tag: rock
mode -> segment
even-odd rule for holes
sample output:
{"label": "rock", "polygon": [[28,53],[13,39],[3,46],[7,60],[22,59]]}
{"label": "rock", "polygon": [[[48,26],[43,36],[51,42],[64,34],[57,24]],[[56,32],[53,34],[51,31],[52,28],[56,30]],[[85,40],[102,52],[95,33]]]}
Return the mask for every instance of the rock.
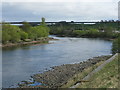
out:
{"label": "rock", "polygon": [[21,82],[17,84],[19,85],[17,86],[22,87],[27,85],[23,82]]}
{"label": "rock", "polygon": [[29,80],[27,81],[20,81],[27,85],[28,84],[32,84],[34,82]]}

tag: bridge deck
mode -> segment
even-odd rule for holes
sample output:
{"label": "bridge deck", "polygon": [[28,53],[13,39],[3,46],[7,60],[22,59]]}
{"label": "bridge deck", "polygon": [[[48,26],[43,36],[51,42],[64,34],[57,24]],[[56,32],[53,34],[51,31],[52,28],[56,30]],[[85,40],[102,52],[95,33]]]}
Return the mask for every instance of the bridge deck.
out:
{"label": "bridge deck", "polygon": [[[60,21],[62,22],[46,22],[44,23],[49,24],[62,23],[71,23],[78,24],[82,24],[89,23],[87,24],[94,23],[111,23],[109,22],[97,22],[99,21],[93,22],[86,22],[88,21],[84,22],[66,22],[62,21],[64,22]],[[16,22],[18,21],[14,22],[15,21],[11,22],[6,22],[4,23],[15,24],[23,24],[23,22]],[[30,24],[37,25],[41,23],[42,22],[27,22]],[[115,22],[113,23],[117,23],[119,22]]]}

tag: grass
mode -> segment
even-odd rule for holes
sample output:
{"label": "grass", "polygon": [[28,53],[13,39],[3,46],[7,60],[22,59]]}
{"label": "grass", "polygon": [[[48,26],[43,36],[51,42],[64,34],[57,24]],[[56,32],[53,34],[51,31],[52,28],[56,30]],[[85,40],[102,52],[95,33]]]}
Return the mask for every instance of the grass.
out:
{"label": "grass", "polygon": [[67,81],[67,83],[60,87],[63,88],[68,88],[72,86],[78,81],[79,81],[86,76],[92,71],[104,62],[105,61],[102,61],[94,65],[93,66],[86,69],[82,72],[79,73],[75,75],[70,79]]}
{"label": "grass", "polygon": [[[118,88],[119,75],[118,72],[118,58],[117,56],[114,60],[109,63],[104,66],[106,67],[103,67],[100,71],[96,73],[92,76],[91,77],[88,81],[90,82],[82,82],[80,86],[76,87],[79,88]],[[79,73],[75,75],[70,79],[67,81],[67,83],[60,87],[63,88],[68,88],[74,85],[76,82],[81,80],[96,68],[103,63],[105,62],[103,61],[102,61],[98,63],[93,66],[86,69],[82,72]],[[120,59],[120,54],[119,57]]]}
{"label": "grass", "polygon": [[[77,88],[118,88],[119,77],[118,70],[118,58],[117,56],[114,60],[109,63],[102,69],[98,72],[96,73],[92,76],[91,77],[89,80],[91,82],[83,82],[85,83],[82,82],[80,86]],[[119,57],[120,59],[120,56]]]}

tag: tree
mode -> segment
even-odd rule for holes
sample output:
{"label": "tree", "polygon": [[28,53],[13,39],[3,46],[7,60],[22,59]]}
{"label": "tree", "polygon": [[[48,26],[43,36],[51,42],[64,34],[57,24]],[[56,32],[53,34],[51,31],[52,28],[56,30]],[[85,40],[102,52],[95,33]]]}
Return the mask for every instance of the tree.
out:
{"label": "tree", "polygon": [[113,41],[112,48],[112,52],[113,54],[118,53],[120,53],[120,35],[119,38],[118,38]]}
{"label": "tree", "polygon": [[11,37],[10,41],[13,43],[19,42],[20,40],[20,34],[18,33],[14,33]]}
{"label": "tree", "polygon": [[20,34],[21,40],[26,41],[24,40],[28,38],[28,33],[27,33],[23,31],[21,31]]}
{"label": "tree", "polygon": [[26,32],[29,32],[30,28],[32,27],[28,22],[24,21],[22,26],[22,30]]}
{"label": "tree", "polygon": [[42,26],[46,25],[45,22],[45,18],[44,17],[40,18],[42,19],[41,25],[44,25]]}
{"label": "tree", "polygon": [[107,26],[105,27],[104,28],[105,33],[104,31],[105,37],[112,37],[113,36],[113,32],[111,31],[113,31],[112,27],[108,26],[110,27]]}
{"label": "tree", "polygon": [[10,36],[4,29],[2,32],[2,43],[5,44],[10,40]]}
{"label": "tree", "polygon": [[44,37],[48,37],[49,33],[49,28],[47,26],[43,26],[39,25],[41,26],[36,26],[31,28],[28,35],[29,35],[29,38],[32,39],[37,40],[39,38]]}
{"label": "tree", "polygon": [[78,30],[74,30],[76,31],[73,31],[74,36],[79,36],[80,37],[85,35],[86,33],[86,31]]}
{"label": "tree", "polygon": [[20,34],[19,34],[21,30],[18,26],[16,26],[8,24],[3,24],[2,27],[3,34],[2,35],[4,40],[7,41],[5,40],[12,42],[12,43],[19,42],[20,38]]}

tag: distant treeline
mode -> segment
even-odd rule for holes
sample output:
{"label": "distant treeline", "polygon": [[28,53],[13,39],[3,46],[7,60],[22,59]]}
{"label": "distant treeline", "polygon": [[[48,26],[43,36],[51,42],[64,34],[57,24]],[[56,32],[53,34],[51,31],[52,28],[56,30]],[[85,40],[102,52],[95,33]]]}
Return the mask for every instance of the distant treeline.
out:
{"label": "distant treeline", "polygon": [[48,37],[49,33],[49,29],[45,23],[45,18],[42,18],[42,22],[39,26],[35,26],[33,27],[27,22],[23,22],[23,25],[20,27],[14,25],[6,24],[3,23],[2,26],[2,42],[3,44],[12,43],[17,43],[26,41],[30,42],[29,41],[39,40],[43,37]]}
{"label": "distant treeline", "polygon": [[56,35],[61,36],[65,36],[80,37],[92,37],[96,38],[96,37],[111,38],[117,38],[120,31],[118,27],[118,22],[110,21],[111,22],[106,22],[102,21],[102,22],[94,24],[76,24],[72,23],[62,22],[59,23],[54,25],[54,24],[49,26],[50,28],[50,33]]}

